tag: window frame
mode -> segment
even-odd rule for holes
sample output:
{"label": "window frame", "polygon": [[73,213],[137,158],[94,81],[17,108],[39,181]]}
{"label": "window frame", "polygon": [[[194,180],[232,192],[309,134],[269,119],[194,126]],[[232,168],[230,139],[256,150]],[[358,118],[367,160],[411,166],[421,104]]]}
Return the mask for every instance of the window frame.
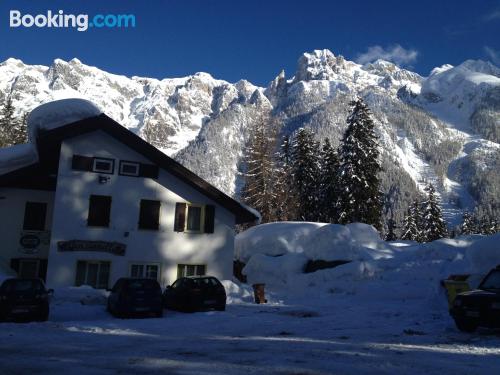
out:
{"label": "window frame", "polygon": [[[161,263],[157,262],[146,262],[133,261],[129,262],[129,268],[128,266],[129,271],[128,273],[130,278],[142,278],[155,280],[159,282],[161,278]],[[156,278],[153,278],[147,277],[147,267],[149,266],[153,266],[157,267],[157,271]],[[134,266],[142,266],[142,271],[140,276],[132,276],[132,267]]]}
{"label": "window frame", "polygon": [[[177,264],[177,279],[195,276],[206,276],[207,274],[207,265],[206,263],[204,264]],[[187,275],[187,270],[189,266],[195,267],[195,271],[193,275]],[[197,271],[199,267],[203,267],[204,271],[204,273],[199,275]],[[183,272],[179,274],[181,267],[183,268]]]}
{"label": "window frame", "polygon": [[[140,175],[141,163],[137,162],[124,160],[120,160],[119,165],[118,174],[121,176],[135,177],[139,177]],[[136,174],[129,173],[125,172],[123,172],[123,166],[127,166],[125,165],[131,165],[136,166],[137,169]]]}
{"label": "window frame", "polygon": [[[112,196],[103,195],[95,194],[91,194],[89,197],[88,211],[87,214],[87,227],[96,228],[110,228],[111,224],[111,220],[112,202]],[[108,220],[107,225],[97,224],[91,224],[89,221],[90,217],[91,207],[92,197],[99,197],[103,198],[104,197],[109,198],[109,203]]]}
{"label": "window frame", "polygon": [[[189,233],[204,233],[205,215],[205,205],[196,203],[190,203],[186,202],[185,222],[184,225],[184,232]],[[201,209],[200,216],[200,226],[199,230],[196,230],[188,229],[189,213],[189,208],[191,207],[199,208]]]}
{"label": "window frame", "polygon": [[[25,207],[23,221],[22,230],[29,231],[44,231],[46,230],[47,222],[47,216],[48,206],[47,202],[42,202],[26,201],[25,203]],[[27,227],[27,224],[33,224],[31,223],[27,223],[26,219],[27,217],[26,213],[29,205],[40,207],[42,207],[43,205],[44,211],[43,224],[41,229],[37,227],[38,228],[31,227]]]}
{"label": "window frame", "polygon": [[[109,174],[114,174],[115,160],[110,158],[99,157],[95,157],[93,158],[92,167],[92,172],[96,173]],[[110,169],[108,170],[100,170],[96,168],[96,164],[100,162],[109,162],[110,164]]]}
{"label": "window frame", "polygon": [[[138,220],[137,229],[143,231],[159,231],[161,226],[161,220],[162,202],[158,200],[150,199],[140,199],[139,206],[139,216]],[[157,227],[154,228],[150,227],[141,227],[141,214],[142,202],[154,202],[159,204],[158,216],[157,221]]]}
{"label": "window frame", "polygon": [[[75,263],[75,283],[74,281],[75,286],[88,285],[93,287],[95,289],[108,289],[112,273],[112,260],[86,259],[77,259]],[[95,287],[87,283],[88,273],[88,264],[98,264],[97,275],[97,283]],[[98,286],[101,286],[99,282],[100,282],[101,267],[103,263],[107,263],[109,266],[107,278],[106,282],[106,286],[103,288],[98,288]],[[82,284],[78,285],[77,281],[78,273],[78,265],[81,261],[85,263],[85,270],[84,281]]]}

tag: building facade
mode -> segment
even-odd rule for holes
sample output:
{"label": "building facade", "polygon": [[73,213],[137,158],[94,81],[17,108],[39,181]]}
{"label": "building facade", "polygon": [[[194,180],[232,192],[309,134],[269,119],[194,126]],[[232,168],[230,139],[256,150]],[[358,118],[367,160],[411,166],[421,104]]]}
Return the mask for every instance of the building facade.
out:
{"label": "building facade", "polygon": [[119,277],[145,277],[157,279],[164,287],[180,276],[209,274],[224,279],[232,278],[235,224],[258,220],[255,213],[221,192],[108,117],[103,114],[47,130],[40,130],[36,139],[38,162],[10,171],[0,176],[0,234],[3,239],[0,250],[0,266],[9,267],[21,276],[44,278],[50,287],[89,285],[98,288],[110,288]]}

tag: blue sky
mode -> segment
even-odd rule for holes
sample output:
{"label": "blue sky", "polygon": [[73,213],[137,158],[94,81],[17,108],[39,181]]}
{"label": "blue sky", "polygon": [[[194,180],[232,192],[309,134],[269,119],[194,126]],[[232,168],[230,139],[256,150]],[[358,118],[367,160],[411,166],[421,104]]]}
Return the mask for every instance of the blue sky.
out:
{"label": "blue sky", "polygon": [[[281,1],[241,0],[45,0],[0,0],[0,62],[12,56],[31,64],[50,64],[54,58],[70,59],[76,57],[86,63],[114,73],[162,78],[188,75],[198,71],[206,71],[216,77],[233,82],[243,78],[263,86],[284,68],[288,76],[293,75],[298,57],[305,51],[326,48],[351,60],[366,61],[380,57],[384,57],[425,75],[434,67],[445,63],[458,64],[468,58],[490,60],[500,66],[500,1],[485,0],[473,1],[468,0],[370,1],[285,0]],[[102,13],[136,14],[137,26],[130,29],[91,29],[83,33],[72,29],[9,28],[9,12],[13,9],[34,15],[62,9],[66,13],[87,13],[91,15]]]}

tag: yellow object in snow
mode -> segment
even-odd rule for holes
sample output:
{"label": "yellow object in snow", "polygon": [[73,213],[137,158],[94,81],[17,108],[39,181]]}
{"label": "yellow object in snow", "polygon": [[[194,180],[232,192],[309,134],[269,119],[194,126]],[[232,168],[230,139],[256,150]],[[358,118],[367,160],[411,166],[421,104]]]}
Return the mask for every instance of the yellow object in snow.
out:
{"label": "yellow object in snow", "polygon": [[470,274],[465,274],[461,275],[451,275],[446,279],[441,281],[446,290],[450,310],[452,306],[455,299],[458,294],[469,291],[470,287],[467,280],[469,278]]}

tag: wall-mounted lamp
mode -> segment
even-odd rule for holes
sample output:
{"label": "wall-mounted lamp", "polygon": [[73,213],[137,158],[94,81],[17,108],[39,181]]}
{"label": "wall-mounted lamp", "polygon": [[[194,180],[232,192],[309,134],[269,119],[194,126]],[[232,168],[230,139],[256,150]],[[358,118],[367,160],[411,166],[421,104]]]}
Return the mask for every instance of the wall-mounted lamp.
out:
{"label": "wall-mounted lamp", "polygon": [[98,181],[100,184],[104,184],[108,182],[109,180],[110,182],[110,177],[99,175],[98,180]]}

